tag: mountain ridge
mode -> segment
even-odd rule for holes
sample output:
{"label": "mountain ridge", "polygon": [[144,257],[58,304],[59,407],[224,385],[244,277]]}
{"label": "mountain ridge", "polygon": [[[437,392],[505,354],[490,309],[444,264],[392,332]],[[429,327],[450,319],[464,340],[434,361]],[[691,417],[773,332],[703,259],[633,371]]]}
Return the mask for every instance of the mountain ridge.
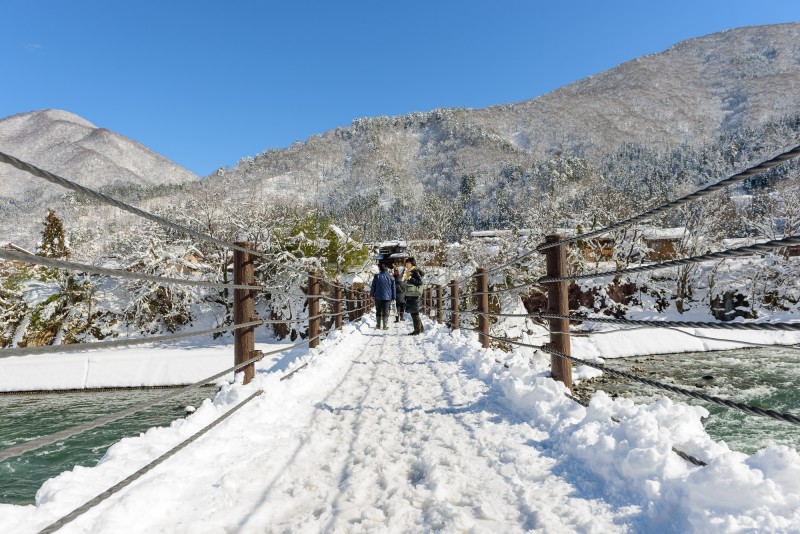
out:
{"label": "mountain ridge", "polygon": [[562,153],[585,159],[597,167],[606,155],[630,143],[665,150],[686,145],[698,147],[731,132],[754,127],[800,113],[800,22],[732,29],[676,43],[660,53],[639,57],[531,100],[476,109],[446,108],[391,117],[359,118],[347,126],[326,131],[284,149],[270,149],[254,157],[244,158],[233,168],[221,168],[209,181],[238,182],[243,188],[279,199],[297,197],[300,190],[308,204],[327,205],[345,202],[344,197],[377,193],[381,202],[389,202],[392,190],[402,203],[413,201],[432,189],[449,196],[456,193],[463,176],[475,176],[480,192],[488,192],[502,174],[531,166],[532,160],[543,160]]}
{"label": "mountain ridge", "polygon": [[[150,186],[191,182],[199,180],[194,174],[150,150],[140,143],[105,128],[99,128],[85,119],[68,111],[48,109],[17,114],[0,120],[0,149],[20,159],[93,189],[111,186]],[[43,181],[38,182],[22,171],[3,165],[0,169],[0,205],[12,205],[57,197],[66,192],[63,188]]]}

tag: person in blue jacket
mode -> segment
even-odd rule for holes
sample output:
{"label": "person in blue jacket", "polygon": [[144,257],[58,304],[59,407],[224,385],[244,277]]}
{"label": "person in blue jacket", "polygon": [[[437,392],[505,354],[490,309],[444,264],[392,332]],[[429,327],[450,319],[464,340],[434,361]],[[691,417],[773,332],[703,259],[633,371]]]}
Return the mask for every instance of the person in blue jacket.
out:
{"label": "person in blue jacket", "polygon": [[388,320],[390,304],[396,297],[395,279],[389,274],[388,269],[385,265],[380,265],[380,273],[374,277],[372,281],[370,295],[374,299],[376,310],[377,328],[388,329]]}

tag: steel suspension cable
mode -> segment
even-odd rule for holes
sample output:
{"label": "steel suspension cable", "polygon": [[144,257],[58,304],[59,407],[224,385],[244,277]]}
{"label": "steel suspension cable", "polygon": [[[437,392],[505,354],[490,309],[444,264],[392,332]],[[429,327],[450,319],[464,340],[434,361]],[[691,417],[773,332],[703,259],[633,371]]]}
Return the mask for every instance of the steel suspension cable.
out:
{"label": "steel suspension cable", "polygon": [[750,255],[760,252],[782,247],[800,244],[800,236],[793,236],[765,242],[697,256],[644,265],[636,267],[590,274],[565,276],[561,277],[543,277],[538,280],[538,284],[544,284],[565,281],[589,279],[651,271],[656,270],[698,263],[711,260],[726,259]]}
{"label": "steel suspension cable", "polygon": [[669,210],[710,194],[751,177],[785,162],[800,156],[800,145],[791,149],[741,172],[710,185],[685,196],[669,202],[638,215],[597,230],[551,243],[545,243],[538,246],[535,250],[540,251],[571,242],[588,239],[635,224],[644,220],[661,214]]}
{"label": "steel suspension cable", "polygon": [[236,405],[221,416],[171,449],[110,488],[39,532],[39,534],[49,534],[56,531],[109,497],[113,495],[144,475],[195,441],[221,423],[259,395],[263,394],[263,390],[258,390],[243,401]]}
{"label": "steel suspension cable", "polygon": [[175,334],[108,341],[54,345],[6,348],[0,349],[0,358],[67,352],[90,350],[98,350],[142,344],[158,343],[180,339],[241,329],[260,325],[265,322],[260,320],[241,324],[221,327],[199,331],[193,331]]}
{"label": "steel suspension cable", "polygon": [[157,404],[203,386],[208,383],[223,377],[230,373],[235,372],[268,356],[286,351],[309,343],[315,339],[319,339],[319,335],[293,345],[261,354],[218,373],[170,393],[120,411],[104,416],[93,421],[77,425],[52,434],[0,450],[0,461],[32,451],[83,432],[93,429],[134,414],[149,408]]}
{"label": "steel suspension cable", "polygon": [[598,369],[604,372],[638,382],[656,388],[691,397],[748,413],[767,417],[800,426],[800,417],[790,414],[781,413],[774,410],[761,408],[704,394],[643,378],[599,364],[571,356],[545,346],[540,346],[535,348],[552,355]]}
{"label": "steel suspension cable", "polygon": [[[568,332],[549,330],[549,333],[563,334],[578,337],[583,337],[612,334],[616,333],[655,327],[671,330],[695,338],[777,350],[800,351],[800,347],[791,345],[759,343],[750,341],[707,336],[685,331],[680,328],[706,328],[713,329],[717,323],[703,322],[692,323],[688,322],[654,321],[652,326],[650,325],[624,329],[605,331],[583,331],[579,332],[573,331]],[[544,318],[561,318],[573,320],[580,320],[586,322],[598,322],[588,318],[583,318],[579,316],[570,316],[555,314],[541,314],[537,313],[523,314],[484,313],[476,311],[475,315],[485,315],[493,317]],[[800,323],[752,323],[753,328],[747,328],[743,330],[797,331]],[[610,319],[602,322],[630,324],[629,320],[619,319],[621,320]],[[754,328],[759,325],[769,325],[771,328]]]}
{"label": "steel suspension cable", "polygon": [[98,200],[175,230],[181,233],[190,235],[204,241],[226,248],[240,251],[259,256],[259,252],[217,239],[197,231],[190,229],[149,213],[69,180],[54,174],[0,151],[0,161],[32,175]]}
{"label": "steel suspension cable", "polygon": [[[675,453],[680,457],[685,460],[699,467],[707,466],[707,463],[678,449],[673,446],[671,449]],[[575,402],[585,407],[589,408],[589,403],[584,401],[577,397],[568,393],[565,393],[566,396]],[[617,417],[611,416],[611,420],[617,423],[621,422]]]}
{"label": "steel suspension cable", "polygon": [[167,284],[194,286],[215,288],[261,290],[263,286],[257,286],[217,283],[217,282],[196,281],[152,275],[121,270],[104,268],[91,265],[77,263],[4,249],[0,249],[0,258],[67,270],[97,274],[114,277],[150,281]]}
{"label": "steel suspension cable", "polygon": [[744,180],[787,161],[800,156],[800,145],[767,161],[763,162],[744,171],[710,185],[702,189],[636,216],[610,225],[606,227],[555,242],[541,244],[534,249],[517,255],[514,259],[500,265],[487,270],[488,274],[507,268],[530,256],[535,252],[545,250],[560,245],[582,240],[590,239],[597,236],[632,225],[699,198],[736,183]]}
{"label": "steel suspension cable", "polygon": [[692,333],[676,328],[666,327],[666,329],[672,330],[695,338],[723,342],[732,343],[749,346],[779,350],[800,351],[800,347],[792,345],[769,344],[753,342],[749,341],[719,338]]}
{"label": "steel suspension cable", "polygon": [[760,408],[716,397],[642,378],[632,374],[616,370],[606,366],[572,356],[550,348],[546,346],[530,344],[516,341],[509,338],[494,336],[490,334],[485,334],[490,338],[516,345],[535,349],[590,367],[597,369],[612,375],[624,378],[656,388],[691,397],[748,413],[767,417],[800,426],[800,417],[790,414],[781,413],[774,410]]}
{"label": "steel suspension cable", "polygon": [[692,321],[662,321],[640,320],[589,316],[585,317],[576,315],[564,315],[549,313],[532,313],[525,316],[547,319],[567,319],[573,321],[578,321],[598,323],[632,325],[665,328],[669,327],[692,328],[738,330],[751,330],[758,331],[762,330],[777,331],[800,331],[800,322],[792,323],[781,322],[777,323],[712,322]]}

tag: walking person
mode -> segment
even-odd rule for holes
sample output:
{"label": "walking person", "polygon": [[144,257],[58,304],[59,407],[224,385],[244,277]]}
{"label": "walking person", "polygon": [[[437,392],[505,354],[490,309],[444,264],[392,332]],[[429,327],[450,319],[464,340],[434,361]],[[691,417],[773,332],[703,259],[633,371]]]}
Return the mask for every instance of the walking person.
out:
{"label": "walking person", "polygon": [[396,297],[395,279],[388,273],[388,267],[384,265],[379,266],[380,272],[373,279],[370,294],[375,302],[377,323],[376,328],[386,330],[388,329],[388,317],[390,304]]}
{"label": "walking person", "polygon": [[397,313],[396,322],[399,322],[404,317],[405,309],[405,282],[403,282],[400,273],[397,269],[394,269],[393,274],[396,290],[396,296],[395,300]]}
{"label": "walking person", "polygon": [[422,293],[422,277],[423,273],[416,267],[416,260],[412,257],[408,257],[405,261],[405,271],[402,278],[406,285],[405,290],[405,309],[411,314],[414,330],[408,335],[416,335],[421,334],[424,330],[420,316],[419,303],[419,298]]}

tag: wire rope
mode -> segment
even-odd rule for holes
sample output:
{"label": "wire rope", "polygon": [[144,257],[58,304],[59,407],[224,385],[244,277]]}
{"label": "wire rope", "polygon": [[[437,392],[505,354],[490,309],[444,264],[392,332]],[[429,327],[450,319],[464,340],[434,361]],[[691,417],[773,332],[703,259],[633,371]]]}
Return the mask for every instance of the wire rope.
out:
{"label": "wire rope", "polygon": [[[700,460],[693,456],[678,449],[673,446],[672,451],[680,457],[696,466],[701,467],[706,466],[707,463]],[[589,408],[589,403],[569,393],[565,393],[566,396],[575,402],[585,407]],[[611,416],[610,419],[616,423],[622,422],[618,418]]]}
{"label": "wire rope", "polygon": [[167,394],[133,406],[129,408],[99,418],[94,421],[76,425],[58,432],[0,450],[0,461],[27,453],[66,438],[93,429],[134,414],[149,408],[157,404],[203,386],[208,383],[223,377],[230,373],[235,372],[268,356],[289,350],[309,343],[315,339],[319,339],[321,334],[290,346],[260,354],[214,375]]}
{"label": "wire rope", "polygon": [[42,530],[38,534],[51,534],[103,501],[121,490],[188,446],[225,420],[258,396],[262,394],[264,390],[258,390],[243,401],[238,404],[191,436],[161,455],[118,483]]}
{"label": "wire rope", "polygon": [[6,153],[0,152],[0,161],[32,175],[106,203],[175,230],[181,233],[190,235],[207,242],[226,248],[240,251],[259,256],[259,252],[233,244],[225,242],[202,233],[182,226],[142,210],[76,183],[65,178],[56,175],[31,164],[18,159]]}
{"label": "wire rope", "polygon": [[[767,417],[800,426],[800,417],[790,414],[781,413],[774,410],[751,406],[746,404],[719,398],[643,378],[599,364],[564,354],[546,346],[534,347],[552,355],[595,368],[613,375],[629,379],[649,386],[713,403],[748,413]],[[512,343],[514,341],[506,340]]]}
{"label": "wire rope", "polygon": [[263,286],[257,286],[230,284],[202,281],[197,281],[166,277],[159,276],[114,269],[109,269],[90,265],[71,262],[5,249],[0,249],[0,258],[68,270],[84,272],[122,278],[150,281],[165,284],[170,284],[217,288],[255,290],[261,290]]}
{"label": "wire rope", "polygon": [[158,343],[180,339],[241,329],[261,325],[264,321],[254,321],[237,325],[228,326],[211,329],[159,336],[84,343],[39,346],[33,347],[17,347],[0,349],[0,358],[45,354],[91,350],[98,350],[142,344]]}
{"label": "wire rope", "polygon": [[545,243],[538,246],[536,250],[540,251],[575,241],[588,239],[625,227],[629,226],[661,214],[668,210],[682,205],[744,180],[780,164],[800,156],[800,146],[795,147],[776,156],[771,159],[760,163],[741,172],[719,181],[699,190],[630,218],[597,230],[551,243]]}
{"label": "wire rope", "polygon": [[760,252],[782,247],[800,244],[800,236],[791,236],[784,238],[765,242],[716,252],[697,256],[644,265],[638,267],[580,275],[573,275],[561,277],[543,277],[538,280],[539,285],[558,282],[589,279],[651,271],[720,259],[726,259],[750,255]]}

